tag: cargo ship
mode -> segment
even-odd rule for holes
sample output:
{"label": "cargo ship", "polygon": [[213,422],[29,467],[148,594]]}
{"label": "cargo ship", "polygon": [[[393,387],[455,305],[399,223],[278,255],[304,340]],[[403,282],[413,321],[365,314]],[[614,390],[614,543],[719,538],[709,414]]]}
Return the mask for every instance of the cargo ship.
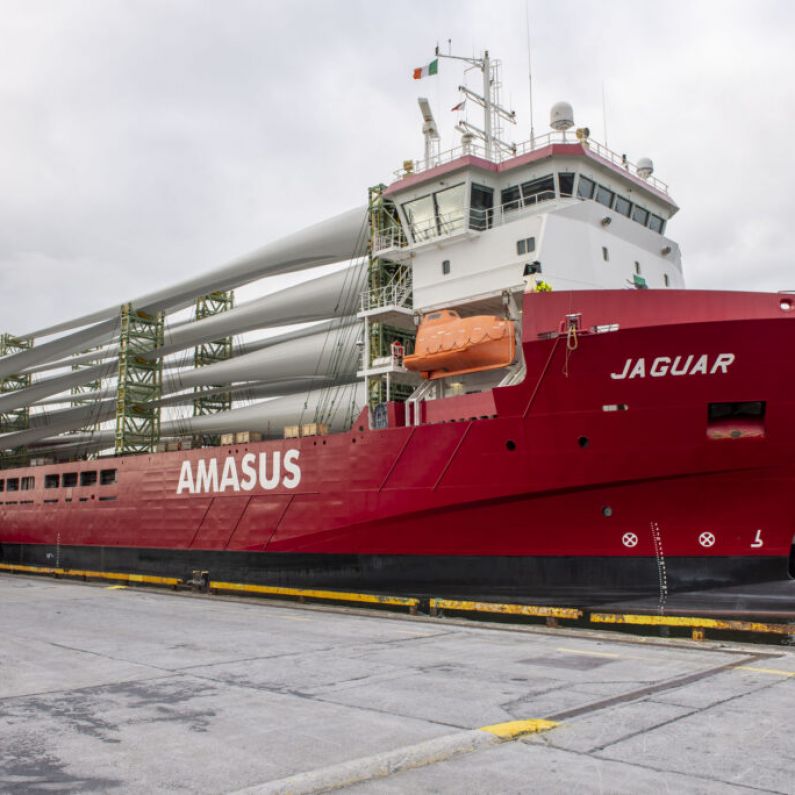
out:
{"label": "cargo ship", "polygon": [[[795,382],[783,355],[795,343],[795,297],[784,293],[687,290],[678,246],[666,233],[677,207],[648,157],[633,162],[593,140],[564,101],[551,108],[551,131],[519,145],[504,142],[502,128],[516,117],[499,102],[499,64],[486,54],[461,60],[484,77],[482,93],[462,86],[463,101],[483,110],[482,127],[460,118],[461,145],[443,153],[430,105],[421,98],[425,156],[404,163],[391,183],[370,188],[367,205],[278,241],[211,273],[99,312],[16,337],[0,363],[6,468],[0,472],[0,562],[190,578],[196,570],[223,581],[437,595],[562,597],[583,604],[617,595],[785,581],[793,575]],[[341,269],[242,305],[199,313],[240,283],[337,262]],[[315,324],[233,348],[230,335],[300,322]],[[165,327],[163,319],[196,301],[196,316]],[[193,347],[195,367],[180,370],[173,357]],[[165,415],[180,402],[194,405],[190,418]]]}

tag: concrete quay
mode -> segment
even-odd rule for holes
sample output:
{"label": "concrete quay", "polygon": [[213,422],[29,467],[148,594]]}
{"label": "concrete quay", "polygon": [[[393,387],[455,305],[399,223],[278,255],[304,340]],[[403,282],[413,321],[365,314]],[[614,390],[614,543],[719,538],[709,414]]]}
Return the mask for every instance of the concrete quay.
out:
{"label": "concrete quay", "polygon": [[354,793],[635,793],[645,790],[682,793],[795,793],[795,648],[642,638],[583,629],[518,626],[232,597],[207,596],[0,574],[0,792],[7,793]]}

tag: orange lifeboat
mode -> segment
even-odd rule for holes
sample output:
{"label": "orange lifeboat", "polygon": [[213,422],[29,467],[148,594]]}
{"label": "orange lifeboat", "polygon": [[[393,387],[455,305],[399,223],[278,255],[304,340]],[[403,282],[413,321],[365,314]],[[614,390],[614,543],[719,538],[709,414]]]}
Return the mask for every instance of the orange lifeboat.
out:
{"label": "orange lifeboat", "polygon": [[515,356],[515,335],[514,322],[495,316],[482,315],[463,318],[454,310],[440,310],[426,315],[422,318],[417,333],[414,353],[404,357],[403,363],[407,369],[420,372],[424,378],[432,380],[450,376],[501,368],[511,364]]}

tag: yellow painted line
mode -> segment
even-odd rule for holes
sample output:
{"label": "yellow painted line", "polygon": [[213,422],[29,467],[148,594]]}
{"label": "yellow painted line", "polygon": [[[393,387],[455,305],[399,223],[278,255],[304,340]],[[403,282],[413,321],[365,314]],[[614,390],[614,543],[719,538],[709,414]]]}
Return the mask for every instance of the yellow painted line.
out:
{"label": "yellow painted line", "polygon": [[540,732],[549,730],[559,725],[557,722],[540,719],[533,719],[529,720],[520,720],[501,723],[480,727],[480,731],[486,732],[504,740],[514,739],[527,734]]}
{"label": "yellow painted line", "polygon": [[471,612],[479,612],[544,617],[550,617],[568,619],[579,619],[582,615],[582,611],[576,609],[542,606],[454,600],[434,598],[430,600],[430,608],[457,610]]}
{"label": "yellow painted line", "polygon": [[586,656],[610,658],[620,658],[621,654],[604,652],[582,650],[560,647],[555,650],[560,652],[572,654],[577,654]]}
{"label": "yellow painted line", "polygon": [[313,599],[355,602],[362,603],[417,607],[421,600],[411,597],[407,597],[367,594],[338,591],[318,590],[224,582],[211,581],[209,585],[210,589],[271,595],[302,597]]}
{"label": "yellow painted line", "polygon": [[44,567],[9,564],[0,564],[0,571],[6,571],[39,574],[48,574],[69,577],[75,577],[116,581],[143,583],[160,585],[177,586],[183,582],[179,578],[163,577],[129,573],[103,572],[99,571],[49,567]]}
{"label": "yellow painted line", "polygon": [[662,626],[692,628],[713,629],[785,635],[795,634],[795,625],[779,624],[718,619],[700,617],[645,615],[602,613],[590,613],[590,619],[591,623],[638,625],[643,626]]}
{"label": "yellow painted line", "polygon": [[120,590],[128,588],[126,587],[128,586],[120,585],[113,585],[111,586],[107,586],[106,589],[109,590]]}
{"label": "yellow painted line", "polygon": [[787,677],[795,677],[795,671],[789,671],[785,670],[751,666],[736,666],[736,670],[744,670],[776,676]]}

